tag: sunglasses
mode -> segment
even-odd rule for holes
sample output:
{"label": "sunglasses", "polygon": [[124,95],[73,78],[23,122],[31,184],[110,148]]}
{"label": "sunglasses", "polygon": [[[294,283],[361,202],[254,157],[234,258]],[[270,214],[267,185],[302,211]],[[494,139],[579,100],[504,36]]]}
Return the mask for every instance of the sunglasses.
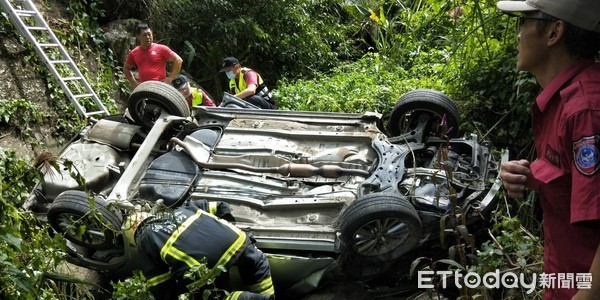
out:
{"label": "sunglasses", "polygon": [[532,17],[524,15],[520,15],[509,13],[505,13],[510,17],[512,17],[516,18],[517,22],[516,23],[516,27],[517,31],[521,31],[523,27],[526,20],[535,20],[545,22],[553,21],[551,20],[539,17]]}

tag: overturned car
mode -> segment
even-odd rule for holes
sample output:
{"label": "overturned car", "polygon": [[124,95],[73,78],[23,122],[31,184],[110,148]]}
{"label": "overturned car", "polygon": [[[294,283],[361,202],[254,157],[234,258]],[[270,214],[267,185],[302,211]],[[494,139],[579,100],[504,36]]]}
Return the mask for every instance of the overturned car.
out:
{"label": "overturned car", "polygon": [[125,274],[136,268],[137,260],[133,231],[141,219],[158,211],[175,207],[190,199],[228,202],[236,219],[235,225],[252,234],[258,247],[268,254],[278,295],[298,296],[311,291],[320,285],[327,272],[336,272],[357,280],[364,280],[382,273],[408,253],[439,241],[441,218],[451,213],[464,215],[468,225],[481,223],[495,206],[499,189],[498,168],[501,158],[493,155],[489,143],[479,143],[476,135],[458,136],[459,112],[453,102],[442,93],[430,90],[416,90],[400,97],[388,121],[388,135],[383,133],[381,116],[375,113],[357,114],[306,112],[252,109],[244,102],[231,96],[225,97],[221,107],[196,107],[191,111],[178,91],[160,82],[144,82],[131,94],[127,114],[92,121],[61,151],[56,172],[47,172],[26,203],[26,208],[33,211],[67,239],[68,259],[74,264],[105,272]]}

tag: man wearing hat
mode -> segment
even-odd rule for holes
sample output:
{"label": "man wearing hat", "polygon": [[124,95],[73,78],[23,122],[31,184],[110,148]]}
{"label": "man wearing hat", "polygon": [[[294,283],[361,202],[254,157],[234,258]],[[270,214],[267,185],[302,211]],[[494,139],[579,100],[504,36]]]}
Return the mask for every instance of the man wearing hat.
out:
{"label": "man wearing hat", "polygon": [[225,72],[229,80],[229,89],[231,94],[263,109],[275,109],[275,103],[269,90],[260,75],[255,71],[249,68],[242,67],[239,62],[235,57],[226,57],[223,62],[223,65],[220,72]]}
{"label": "man wearing hat", "polygon": [[215,105],[214,103],[202,88],[191,88],[189,82],[186,76],[180,74],[173,79],[172,84],[184,97],[188,103],[190,108],[196,106],[201,106],[199,105],[214,107]]}
{"label": "man wearing hat", "polygon": [[[543,212],[544,246],[544,273],[549,274],[544,299],[570,299],[579,291],[578,298],[589,291],[589,278],[581,277],[589,273],[594,257],[600,244],[600,135],[600,64],[595,62],[600,46],[600,0],[528,0],[524,1],[499,1],[496,6],[502,11],[516,16],[521,26],[518,38],[518,69],[532,73],[543,90],[532,104],[532,122],[537,157],[535,161],[520,160],[510,161],[501,165],[500,178],[509,197],[522,198],[526,188],[538,191]],[[600,285],[599,278],[593,278],[592,289]]]}

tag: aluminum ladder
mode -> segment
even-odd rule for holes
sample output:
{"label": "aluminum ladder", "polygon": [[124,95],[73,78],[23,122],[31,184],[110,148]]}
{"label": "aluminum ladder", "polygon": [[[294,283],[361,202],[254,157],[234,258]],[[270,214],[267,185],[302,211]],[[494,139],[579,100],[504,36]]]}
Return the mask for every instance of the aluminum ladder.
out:
{"label": "aluminum ladder", "polygon": [[98,115],[102,115],[107,116],[109,113],[69,55],[53,32],[43,18],[31,0],[0,0],[11,21],[16,28],[28,41],[32,43],[35,49],[58,82],[61,87],[82,118],[86,118]]}

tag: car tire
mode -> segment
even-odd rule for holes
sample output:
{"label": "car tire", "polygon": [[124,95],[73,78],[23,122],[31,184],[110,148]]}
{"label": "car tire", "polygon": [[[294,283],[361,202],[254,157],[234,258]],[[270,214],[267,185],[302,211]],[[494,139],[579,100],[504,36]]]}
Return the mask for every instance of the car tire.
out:
{"label": "car tire", "polygon": [[391,261],[399,258],[415,247],[421,238],[422,228],[421,222],[416,210],[410,202],[404,197],[391,194],[373,193],[353,202],[341,213],[339,226],[343,255],[359,261],[363,265],[375,264],[376,265],[387,264]]}
{"label": "car tire", "polygon": [[181,93],[170,85],[160,81],[146,81],[137,86],[129,97],[127,107],[129,114],[136,123],[146,128],[151,128],[156,120],[158,119],[163,111],[171,115],[186,117],[190,117],[190,109],[187,102]]}
{"label": "car tire", "polygon": [[[121,215],[112,211],[107,208],[107,204],[101,197],[95,197],[92,205],[86,193],[82,191],[65,191],[57,196],[54,201],[50,205],[47,213],[48,221],[52,228],[57,232],[73,243],[81,246],[97,250],[111,249],[115,244],[115,232],[120,229],[123,220]],[[85,226],[84,232],[80,232],[81,226]]]}
{"label": "car tire", "polygon": [[438,91],[426,89],[419,89],[403,94],[398,100],[394,106],[389,120],[388,129],[391,138],[397,136],[413,131],[418,123],[419,117],[422,113],[427,113],[431,117],[425,129],[425,134],[429,134],[440,122],[445,113],[446,117],[447,129],[453,129],[446,134],[451,138],[459,136],[460,117],[460,113],[454,102],[446,95]]}

